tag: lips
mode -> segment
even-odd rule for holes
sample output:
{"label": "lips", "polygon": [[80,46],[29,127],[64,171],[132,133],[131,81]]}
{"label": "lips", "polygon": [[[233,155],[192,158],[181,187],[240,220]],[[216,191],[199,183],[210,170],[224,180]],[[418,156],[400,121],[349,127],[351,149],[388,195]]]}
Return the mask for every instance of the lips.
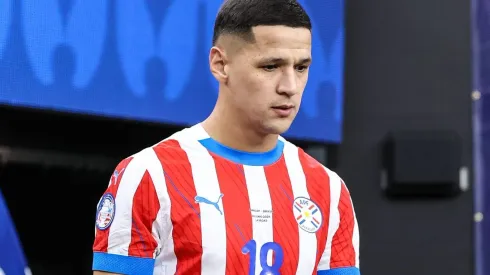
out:
{"label": "lips", "polygon": [[286,110],[291,109],[295,106],[287,104],[286,104],[282,105],[274,106],[272,107],[273,109]]}
{"label": "lips", "polygon": [[274,106],[272,108],[276,113],[279,117],[289,117],[293,112],[294,105],[285,104],[284,105],[280,105]]}

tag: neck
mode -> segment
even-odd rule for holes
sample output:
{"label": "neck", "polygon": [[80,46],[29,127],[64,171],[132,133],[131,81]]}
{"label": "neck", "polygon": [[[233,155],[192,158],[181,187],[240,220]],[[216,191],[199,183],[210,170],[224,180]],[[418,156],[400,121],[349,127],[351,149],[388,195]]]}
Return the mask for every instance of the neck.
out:
{"label": "neck", "polygon": [[240,119],[240,115],[236,111],[226,107],[231,105],[227,104],[220,104],[220,100],[219,100],[210,116],[202,123],[204,130],[208,133],[211,138],[224,145],[233,149],[248,152],[266,152],[274,149],[277,144],[278,135],[261,133],[244,119]]}

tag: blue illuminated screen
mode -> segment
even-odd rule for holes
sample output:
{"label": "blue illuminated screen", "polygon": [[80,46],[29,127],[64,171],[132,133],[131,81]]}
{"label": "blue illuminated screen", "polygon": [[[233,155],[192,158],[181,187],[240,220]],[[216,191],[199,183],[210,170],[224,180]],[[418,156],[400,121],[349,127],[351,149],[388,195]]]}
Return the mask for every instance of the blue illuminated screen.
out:
{"label": "blue illuminated screen", "polygon": [[[191,125],[203,120],[211,111],[216,101],[218,84],[209,71],[208,54],[211,43],[214,20],[222,0],[112,0],[0,0],[0,103],[10,105],[122,118],[184,125]],[[344,49],[343,0],[302,0],[301,2],[311,16],[313,25],[313,62],[300,113],[285,137],[322,141],[340,142],[343,117],[343,87]]]}

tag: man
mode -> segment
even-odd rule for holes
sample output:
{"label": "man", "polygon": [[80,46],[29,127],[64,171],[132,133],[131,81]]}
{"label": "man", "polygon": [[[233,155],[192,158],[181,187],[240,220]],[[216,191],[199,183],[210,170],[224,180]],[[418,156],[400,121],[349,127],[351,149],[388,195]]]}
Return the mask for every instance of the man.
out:
{"label": "man", "polygon": [[21,245],[17,237],[14,225],[11,220],[9,212],[5,203],[1,191],[0,194],[0,275],[18,275],[31,274],[30,270],[27,265]]}
{"label": "man", "polygon": [[211,274],[293,274],[350,275],[359,274],[359,237],[356,219],[348,190],[338,175],[324,167],[300,149],[279,136],[289,128],[298,111],[308,76],[308,70],[311,60],[311,24],[308,15],[295,0],[227,0],[222,6],[217,16],[214,31],[214,45],[210,51],[209,60],[211,72],[220,84],[218,100],[212,114],[202,123],[176,133],[167,139],[124,160],[117,166],[109,185],[98,206],[93,268],[96,274]]}

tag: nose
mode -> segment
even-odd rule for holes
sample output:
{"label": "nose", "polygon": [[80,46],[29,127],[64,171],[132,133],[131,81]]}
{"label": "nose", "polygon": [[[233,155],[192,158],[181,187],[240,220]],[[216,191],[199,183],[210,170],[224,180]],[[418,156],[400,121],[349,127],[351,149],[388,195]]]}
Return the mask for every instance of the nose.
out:
{"label": "nose", "polygon": [[280,94],[289,95],[287,96],[292,96],[297,93],[298,82],[296,74],[294,70],[295,69],[286,69],[288,70],[284,70],[281,76],[280,80],[278,84],[277,91]]}

